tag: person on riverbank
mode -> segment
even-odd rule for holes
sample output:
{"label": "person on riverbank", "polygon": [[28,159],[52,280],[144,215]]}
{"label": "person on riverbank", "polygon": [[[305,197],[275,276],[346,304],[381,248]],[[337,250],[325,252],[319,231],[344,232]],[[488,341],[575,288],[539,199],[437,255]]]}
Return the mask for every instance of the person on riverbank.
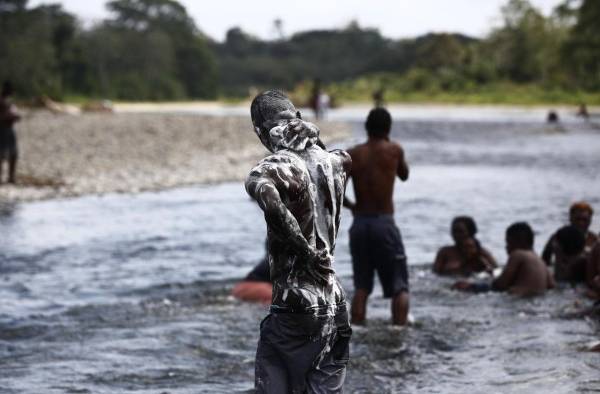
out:
{"label": "person on riverbank", "polygon": [[459,216],[452,219],[451,230],[451,235],[454,241],[454,245],[448,245],[440,248],[436,255],[433,267],[433,271],[440,275],[463,275],[468,276],[473,273],[485,271],[491,273],[497,266],[496,261],[488,250],[482,247],[479,241],[476,237],[477,230],[477,226],[473,218],[466,216]]}
{"label": "person on riverbank", "polygon": [[466,281],[460,281],[454,284],[453,288],[457,290],[474,292],[497,291],[504,291],[517,296],[532,296],[544,294],[547,289],[553,288],[555,284],[549,269],[541,258],[535,254],[533,249],[534,243],[534,232],[526,222],[517,222],[508,227],[506,231],[506,250],[509,256],[508,260],[500,276],[496,278],[491,282],[474,283]]}
{"label": "person on riverbank", "polygon": [[395,178],[405,181],[409,178],[409,168],[406,162],[403,149],[398,143],[391,141],[389,137],[392,121],[390,113],[385,108],[375,108],[369,112],[365,125],[368,136],[367,141],[348,150],[353,162],[351,173],[356,199],[355,203],[345,198],[344,205],[352,211],[354,218],[350,233],[350,249],[352,256],[355,292],[352,304],[351,315],[353,324],[363,324],[366,318],[366,310],[368,298],[372,291],[375,271],[377,271],[383,290],[384,298],[392,298],[392,323],[398,325],[405,325],[408,319],[409,305],[409,282],[406,257],[400,231],[395,224],[394,218],[393,193]]}
{"label": "person on riverbank", "polygon": [[18,157],[17,141],[14,129],[14,124],[21,119],[14,105],[11,100],[13,93],[13,86],[9,81],[5,81],[2,86],[0,97],[0,184],[2,181],[2,177],[4,162],[8,162],[8,183],[16,183],[16,169]]}
{"label": "person on riverbank", "polygon": [[232,294],[237,300],[248,302],[255,302],[265,304],[270,303],[272,296],[272,286],[270,278],[269,266],[267,256],[258,263],[246,277],[246,278],[236,284],[232,290]]}
{"label": "person on riverbank", "polygon": [[269,264],[273,289],[270,313],[261,323],[255,366],[255,388],[258,393],[342,392],[349,355],[350,328],[344,291],[332,267],[335,244],[341,216],[341,205],[351,164],[350,155],[340,150],[328,152],[318,145],[319,130],[315,125],[302,120],[300,114],[284,94],[277,91],[268,91],[257,95],[251,105],[251,114],[254,130],[263,144],[272,154],[261,161],[250,173],[246,181],[246,190],[264,212],[267,224]]}
{"label": "person on riverbank", "polygon": [[[593,214],[593,210],[590,204],[584,201],[573,203],[569,210],[569,218],[570,224],[576,227],[583,233],[585,241],[584,250],[585,257],[589,257],[590,254],[594,246],[598,241],[599,237],[589,230],[592,220]],[[544,248],[542,254],[543,260],[550,266],[555,264],[557,256],[556,251],[559,247],[556,243],[556,231],[549,239]]]}

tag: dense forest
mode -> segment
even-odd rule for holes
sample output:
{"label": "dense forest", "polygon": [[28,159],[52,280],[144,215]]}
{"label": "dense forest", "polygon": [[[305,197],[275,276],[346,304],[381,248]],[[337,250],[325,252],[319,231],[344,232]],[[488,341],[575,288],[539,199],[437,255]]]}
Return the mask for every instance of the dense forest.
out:
{"label": "dense forest", "polygon": [[[600,2],[596,0],[566,0],[549,16],[545,16],[526,0],[508,0],[499,12],[503,22],[482,39],[456,34],[430,34],[412,39],[393,40],[382,36],[377,29],[364,28],[353,22],[341,29],[307,31],[274,40],[262,40],[234,27],[228,31],[224,42],[217,42],[203,34],[182,5],[175,0],[113,0],[106,3],[110,17],[87,28],[77,18],[57,5],[28,6],[28,0],[0,0],[0,79],[11,79],[22,97],[46,95],[56,99],[103,98],[122,100],[172,100],[246,97],[251,88],[275,87],[291,90],[300,95],[309,91],[311,80],[318,79],[335,95],[349,99],[367,98],[373,90],[385,88],[387,97],[397,100],[483,92],[530,91],[541,92],[541,100],[572,101],[564,98],[598,94],[600,87]],[[485,96],[494,101],[492,94]]]}

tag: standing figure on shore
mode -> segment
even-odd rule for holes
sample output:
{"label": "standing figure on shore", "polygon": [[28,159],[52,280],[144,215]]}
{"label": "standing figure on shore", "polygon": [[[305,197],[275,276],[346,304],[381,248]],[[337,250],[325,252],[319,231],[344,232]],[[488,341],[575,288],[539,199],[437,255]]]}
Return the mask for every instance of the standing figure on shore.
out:
{"label": "standing figure on shore", "polygon": [[496,261],[488,250],[482,247],[479,241],[476,237],[477,231],[477,226],[473,218],[466,216],[459,216],[452,219],[451,230],[451,235],[454,241],[454,245],[444,246],[438,250],[433,267],[433,271],[440,275],[463,275],[468,276],[475,272],[481,272],[485,271],[491,273],[497,266]]}
{"label": "standing figure on shore", "polygon": [[4,162],[8,161],[8,183],[16,183],[16,168],[18,157],[18,153],[16,137],[14,129],[14,124],[21,119],[10,99],[13,93],[13,88],[11,83],[7,81],[3,83],[0,98],[0,184],[2,181],[2,177]]}
{"label": "standing figure on shore", "polygon": [[258,393],[342,392],[349,352],[349,343],[351,334],[344,291],[333,270],[333,255],[341,214],[341,205],[351,164],[350,155],[340,150],[328,152],[320,147],[319,130],[315,125],[304,121],[286,96],[279,91],[266,91],[255,97],[251,105],[251,114],[255,132],[265,146],[272,154],[261,161],[250,173],[246,181],[246,190],[257,202],[264,213],[268,231],[268,257],[273,288],[270,313],[261,324],[255,367],[255,386]]}
{"label": "standing figure on shore", "polygon": [[368,136],[368,141],[352,148],[348,151],[352,159],[351,175],[355,192],[356,202],[345,199],[344,205],[352,211],[354,218],[350,233],[350,249],[352,254],[355,294],[352,303],[352,323],[361,324],[365,322],[367,301],[373,289],[374,274],[376,270],[382,285],[384,298],[392,298],[391,308],[393,324],[404,325],[408,322],[409,300],[409,289],[407,263],[400,231],[396,226],[393,215],[394,210],[392,197],[396,175],[402,181],[408,180],[409,170],[402,147],[389,139],[392,121],[389,112],[383,108],[376,108],[370,111],[365,125]]}

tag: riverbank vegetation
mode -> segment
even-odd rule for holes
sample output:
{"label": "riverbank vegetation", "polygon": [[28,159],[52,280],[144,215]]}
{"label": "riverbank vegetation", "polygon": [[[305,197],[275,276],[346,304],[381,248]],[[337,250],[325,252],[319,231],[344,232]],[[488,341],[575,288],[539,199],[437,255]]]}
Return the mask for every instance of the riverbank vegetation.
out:
{"label": "riverbank vegetation", "polygon": [[453,33],[429,34],[411,39],[388,39],[376,29],[360,27],[356,22],[339,29],[306,31],[270,40],[259,39],[235,27],[229,30],[223,42],[218,42],[203,34],[182,5],[175,0],[117,0],[106,2],[111,15],[105,20],[88,27],[58,5],[27,7],[27,0],[0,0],[0,79],[12,79],[22,97],[47,95],[55,99],[76,98],[104,98],[133,101],[150,100],[231,99],[246,97],[252,92],[268,87],[275,87],[292,91],[295,97],[306,100],[314,80],[318,79],[336,101],[369,101],[374,91],[384,90],[386,101],[531,104],[540,103],[574,103],[600,104],[600,6],[596,0],[566,0],[549,15],[544,15],[526,0],[509,0],[499,12],[501,22],[482,39]]}

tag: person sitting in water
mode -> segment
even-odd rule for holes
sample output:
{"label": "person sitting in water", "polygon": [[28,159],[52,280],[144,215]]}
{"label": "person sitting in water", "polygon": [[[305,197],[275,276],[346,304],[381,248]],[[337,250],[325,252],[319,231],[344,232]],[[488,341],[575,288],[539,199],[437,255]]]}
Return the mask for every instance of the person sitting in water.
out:
{"label": "person sitting in water", "polygon": [[265,256],[252,270],[246,277],[246,278],[236,284],[232,290],[232,295],[237,299],[241,301],[262,303],[263,304],[270,304],[272,297],[272,285],[270,275],[270,269],[267,256]]}
{"label": "person sitting in water", "polygon": [[451,230],[451,235],[454,240],[455,244],[442,247],[437,253],[433,267],[434,272],[441,275],[469,275],[475,272],[481,272],[486,271],[491,273],[497,264],[490,252],[481,246],[479,242],[475,236],[477,232],[477,227],[474,219],[468,216],[459,216],[452,219]]}
{"label": "person sitting in water", "polygon": [[574,283],[585,281],[586,268],[588,257],[584,252],[585,242],[585,238],[583,233],[579,228],[572,225],[567,225],[558,230],[554,236],[553,249],[553,253],[555,257],[554,278],[558,281],[566,281]]}
{"label": "person sitting in water", "polygon": [[[578,228],[583,233],[585,241],[584,252],[586,258],[589,256],[594,246],[598,241],[598,236],[590,231],[589,230],[593,214],[593,208],[586,202],[576,202],[570,207],[569,214],[570,224]],[[542,256],[543,260],[549,265],[554,265],[556,258],[557,245],[555,245],[556,241],[556,232],[550,238],[543,249]]]}
{"label": "person sitting in water", "polygon": [[589,289],[587,295],[591,298],[596,300],[600,300],[600,241],[595,246],[587,262],[586,277],[586,283]]}
{"label": "person sitting in water", "polygon": [[452,287],[457,290],[474,292],[495,291],[506,291],[511,294],[519,296],[530,296],[543,294],[546,290],[555,287],[553,278],[543,260],[533,252],[534,235],[530,226],[524,222],[517,222],[508,227],[506,231],[506,248],[509,258],[500,276],[496,278],[491,283],[473,283],[466,281],[459,281]]}

